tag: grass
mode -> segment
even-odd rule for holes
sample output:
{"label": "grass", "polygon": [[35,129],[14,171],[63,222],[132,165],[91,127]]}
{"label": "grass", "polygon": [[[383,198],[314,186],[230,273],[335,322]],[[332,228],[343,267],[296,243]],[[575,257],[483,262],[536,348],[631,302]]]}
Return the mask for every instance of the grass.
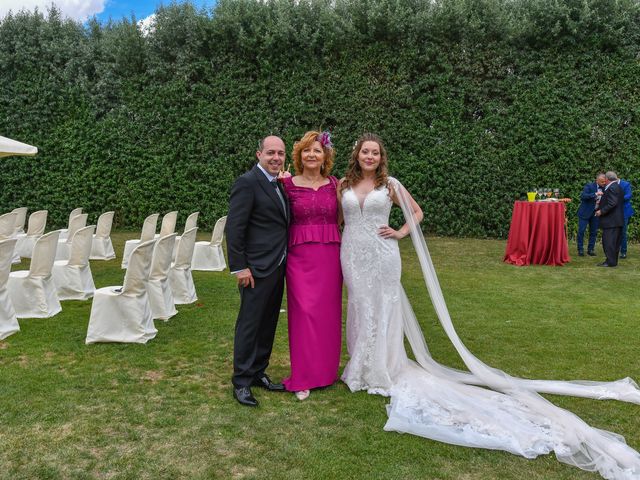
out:
{"label": "grass", "polygon": [[[239,406],[231,397],[232,339],[239,298],[232,277],[226,272],[193,272],[199,297],[197,304],[178,307],[180,313],[168,322],[157,321],[158,336],[146,345],[84,344],[91,302],[63,301],[63,312],[52,318],[20,320],[21,331],[0,343],[0,479],[329,479],[522,479],[595,479],[600,477],[557,462],[552,455],[529,461],[503,452],[464,448],[384,431],[386,399],[361,393],[351,394],[342,382],[313,393],[308,401],[298,402],[293,395],[255,391],[261,405],[257,410]],[[640,248],[635,244],[616,270],[594,267],[604,257],[576,257],[564,267],[516,267],[502,263],[504,241],[434,238],[428,242],[451,313],[462,340],[480,359],[513,375],[536,378],[610,380],[629,376],[640,379],[640,365],[637,360]],[[445,365],[463,366],[438,324],[409,242],[403,241],[404,286],[424,329],[433,356]],[[555,403],[571,410],[593,426],[623,434],[631,446],[640,448],[640,406],[617,402],[546,396]],[[276,380],[288,374],[286,318],[282,315],[269,373]],[[121,284],[124,272],[117,261],[91,263],[97,287]],[[122,253],[124,240],[136,233],[118,232],[113,235],[117,254]]]}

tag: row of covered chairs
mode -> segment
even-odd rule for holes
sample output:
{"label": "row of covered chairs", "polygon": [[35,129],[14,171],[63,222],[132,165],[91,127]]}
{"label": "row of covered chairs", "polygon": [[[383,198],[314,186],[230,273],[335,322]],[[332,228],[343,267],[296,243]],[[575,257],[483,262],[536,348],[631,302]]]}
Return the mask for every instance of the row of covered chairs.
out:
{"label": "row of covered chairs", "polygon": [[[12,263],[20,263],[20,258],[31,258],[34,245],[39,238],[44,234],[48,214],[47,210],[36,211],[29,216],[28,227],[25,233],[24,226],[27,211],[27,207],[22,207],[0,216],[0,239],[17,238]],[[115,254],[110,236],[113,220],[114,212],[106,212],[99,217],[96,230],[91,245],[90,258],[96,260],[109,260],[115,258]],[[56,259],[60,260],[69,259],[71,242],[74,232],[86,226],[88,215],[82,213],[81,207],[72,211],[69,217],[68,228],[59,230],[59,246],[56,251]]]}
{"label": "row of covered chairs", "polygon": [[91,225],[80,229],[74,234],[69,259],[56,261],[55,257],[59,241],[59,230],[42,235],[36,242],[33,249],[30,269],[11,272],[11,260],[17,239],[11,238],[0,240],[0,339],[5,337],[19,330],[18,318],[47,318],[55,315],[61,311],[60,300],[78,299],[85,300],[92,297],[95,289],[89,263],[89,257],[95,225]]}
{"label": "row of covered chairs", "polygon": [[89,263],[89,255],[94,226],[87,226],[74,233],[69,260],[55,260],[56,252],[59,245],[59,231],[47,233],[38,239],[34,248],[30,269],[11,272],[11,258],[16,239],[0,240],[0,340],[19,330],[18,318],[47,318],[55,315],[61,311],[60,300],[78,299],[83,301],[94,296],[86,342],[145,342],[154,336],[153,319],[167,320],[177,313],[174,305],[193,303],[198,299],[190,269],[197,227],[186,231],[178,243],[175,262],[172,258],[176,237],[175,233],[140,244],[141,252],[131,256],[137,260],[127,268],[123,286],[95,289]]}
{"label": "row of covered chairs", "polygon": [[[221,271],[226,268],[226,264],[222,246],[226,221],[226,215],[217,220],[210,241],[200,241],[195,243],[191,264],[191,270],[204,271]],[[178,211],[166,213],[162,219],[160,233],[156,234],[159,214],[155,213],[150,215],[144,220],[140,238],[126,240],[121,265],[122,270],[127,267],[131,254],[138,245],[152,239],[166,236],[175,232],[175,228]],[[195,212],[189,215],[185,224],[185,232],[197,226],[199,212]],[[177,235],[176,239],[177,243],[181,237]],[[173,256],[175,259],[176,253],[174,248]]]}
{"label": "row of covered chairs", "polygon": [[[126,273],[123,287],[95,290],[88,259],[93,257],[97,237],[109,240],[100,244],[104,252],[114,251],[109,237],[113,218],[113,211],[100,216],[98,230],[102,229],[103,235],[94,234],[94,226],[86,227],[87,215],[76,209],[70,216],[68,229],[44,234],[37,238],[33,250],[30,270],[10,272],[12,255],[8,250],[13,249],[19,240],[15,236],[15,222],[6,215],[0,216],[0,288],[0,340],[20,329],[16,318],[49,317],[61,311],[60,300],[70,299],[85,300],[95,295],[86,343],[105,341],[144,342],[151,338],[147,315],[138,315],[140,308],[126,315],[127,305],[134,297],[141,304],[137,280],[147,267],[139,265]],[[160,235],[148,235],[151,230],[145,221],[145,234],[153,238],[137,245],[155,241],[146,279],[144,284],[152,319],[167,320],[177,313],[174,305],[196,302],[197,296],[191,273],[192,261],[199,258],[204,270],[223,270],[226,266],[221,246],[226,217],[219,218],[214,228],[211,242],[195,242],[198,212],[189,216],[184,235],[165,234],[170,227],[174,231],[177,212],[171,212]],[[10,234],[9,223],[14,226],[14,238],[3,239],[2,232]],[[36,215],[33,223],[46,223],[46,210],[44,215]],[[125,306],[124,310],[104,307],[111,304]],[[145,334],[135,336],[127,326]],[[117,312],[115,325],[112,313]],[[113,335],[114,328],[121,333]],[[62,233],[67,239],[59,239]],[[200,254],[195,250],[200,245]],[[104,300],[110,298],[122,300]],[[156,224],[159,216],[155,215]]]}
{"label": "row of covered chairs", "polygon": [[[122,286],[113,286],[101,288],[95,291],[86,338],[86,344],[102,342],[145,343],[156,336],[157,332],[153,319],[167,320],[177,313],[175,305],[192,303],[198,300],[190,268],[197,230],[197,226],[185,231],[178,241],[176,232],[138,243],[131,251]],[[177,242],[175,261],[172,261],[174,247]]]}

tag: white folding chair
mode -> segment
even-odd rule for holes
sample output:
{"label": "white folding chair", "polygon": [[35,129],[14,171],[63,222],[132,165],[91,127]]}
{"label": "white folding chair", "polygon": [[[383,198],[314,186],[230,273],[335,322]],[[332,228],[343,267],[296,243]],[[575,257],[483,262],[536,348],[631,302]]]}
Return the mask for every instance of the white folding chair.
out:
{"label": "white folding chair", "polygon": [[16,215],[15,234],[25,234],[24,228],[26,219],[26,215],[28,211],[28,207],[20,207],[13,210],[12,212],[17,214]]}
{"label": "white folding chair", "polygon": [[18,318],[49,318],[62,311],[51,272],[55,258],[55,254],[58,242],[59,232],[53,231],[40,237],[36,242],[33,249],[33,255],[29,270],[14,271],[10,273],[8,281],[8,291]]}
{"label": "white folding chair", "polygon": [[60,232],[60,236],[59,240],[66,240],[75,232],[71,232],[71,224],[73,219],[77,216],[82,214],[82,208],[74,208],[70,213],[68,220],[68,227],[65,229],[61,229]]}
{"label": "white folding chair", "polygon": [[122,288],[113,286],[101,288],[95,291],[91,311],[86,340],[86,344],[102,342],[145,343],[156,336],[157,330],[154,325],[146,285],[148,281],[155,239],[139,244],[132,252]]}
{"label": "white folding chair", "polygon": [[65,239],[59,239],[56,254],[56,260],[67,260],[69,259],[72,240],[76,232],[82,228],[86,227],[88,216],[88,214],[79,214],[70,219],[68,230],[68,237]]}
{"label": "white folding chair", "polygon": [[175,307],[173,295],[169,283],[168,276],[172,261],[171,255],[174,248],[176,233],[173,233],[157,240],[154,249],[149,280],[147,285],[152,314],[154,319],[158,319],[167,320],[178,313]]}
{"label": "white folding chair", "polygon": [[183,234],[177,248],[176,260],[172,265],[169,272],[169,280],[171,289],[173,293],[175,304],[189,304],[197,301],[197,296],[190,268],[194,247],[197,228],[196,226]]}
{"label": "white folding chair", "polygon": [[46,225],[48,212],[47,210],[42,210],[32,213],[29,217],[27,233],[18,235],[18,241],[15,248],[17,253],[24,258],[31,258],[33,249],[36,242],[44,233]]}
{"label": "white folding chair", "polygon": [[194,252],[191,269],[195,271],[221,271],[227,268],[222,245],[227,216],[222,216],[216,223],[213,230],[212,237],[210,242],[202,241],[195,243]]}
{"label": "white folding chair", "polygon": [[[199,215],[199,212],[192,212],[188,217],[185,223],[184,233],[192,228],[197,227],[197,223]],[[177,246],[181,236],[177,236],[172,256],[172,260],[175,261],[177,250]]]}
{"label": "white folding chair", "polygon": [[89,257],[91,249],[92,239],[95,226],[91,225],[80,229],[72,236],[69,260],[58,260],[54,262],[52,273],[59,300],[85,300],[91,298],[95,292],[95,287],[89,263]]}
{"label": "white folding chair", "polygon": [[126,240],[121,265],[121,269],[127,269],[129,258],[134,249],[140,244],[153,239],[156,231],[159,214],[155,213],[148,216],[144,221],[140,239],[136,239]]}
{"label": "white folding chair", "polygon": [[114,216],[114,212],[110,211],[102,214],[99,218],[97,224],[96,232],[93,236],[92,248],[91,250],[90,259],[95,260],[108,260],[115,259],[116,257],[112,242],[110,236]]}
{"label": "white folding chair", "polygon": [[17,213],[11,212],[0,215],[0,239],[15,238],[16,233],[15,230],[15,225]]}
{"label": "white folding chair", "polygon": [[19,331],[20,329],[17,319],[16,313],[10,298],[7,288],[7,283],[11,268],[13,253],[17,241],[14,237],[8,239],[0,240],[0,340],[1,340]]}

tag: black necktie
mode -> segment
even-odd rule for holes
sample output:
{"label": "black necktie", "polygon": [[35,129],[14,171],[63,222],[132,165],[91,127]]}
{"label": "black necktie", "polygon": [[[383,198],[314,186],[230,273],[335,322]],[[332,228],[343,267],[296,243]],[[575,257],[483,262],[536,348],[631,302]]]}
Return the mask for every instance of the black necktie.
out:
{"label": "black necktie", "polygon": [[283,195],[282,194],[278,186],[278,183],[277,178],[275,178],[271,180],[271,182],[274,187],[276,191],[276,193],[281,203],[283,210],[286,215],[286,206]]}

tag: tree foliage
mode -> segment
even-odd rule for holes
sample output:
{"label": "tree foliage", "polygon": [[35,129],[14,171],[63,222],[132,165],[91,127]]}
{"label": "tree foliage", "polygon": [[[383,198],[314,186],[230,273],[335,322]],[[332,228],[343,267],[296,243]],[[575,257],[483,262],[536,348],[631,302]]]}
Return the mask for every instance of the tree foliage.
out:
{"label": "tree foliage", "polygon": [[[18,206],[50,210],[50,226],[62,226],[70,209],[79,205],[95,215],[114,208],[118,226],[138,227],[150,212],[203,211],[201,225],[208,228],[227,209],[227,195],[234,178],[253,165],[257,140],[268,133],[281,134],[289,147],[309,128],[331,128],[337,150],[336,174],[343,174],[356,137],[366,131],[375,131],[387,142],[391,173],[405,184],[425,210],[425,230],[442,235],[506,237],[513,202],[534,187],[556,187],[576,201],[569,206],[572,222],[582,186],[601,169],[614,169],[638,187],[640,160],[640,3],[630,0],[221,0],[212,11],[199,10],[187,3],[159,7],[153,29],[143,32],[135,18],[82,24],[63,19],[54,7],[45,13],[17,12],[0,21],[0,133],[39,146],[36,159],[7,158],[0,165],[0,212]],[[638,237],[638,229],[632,224],[631,237]]]}

